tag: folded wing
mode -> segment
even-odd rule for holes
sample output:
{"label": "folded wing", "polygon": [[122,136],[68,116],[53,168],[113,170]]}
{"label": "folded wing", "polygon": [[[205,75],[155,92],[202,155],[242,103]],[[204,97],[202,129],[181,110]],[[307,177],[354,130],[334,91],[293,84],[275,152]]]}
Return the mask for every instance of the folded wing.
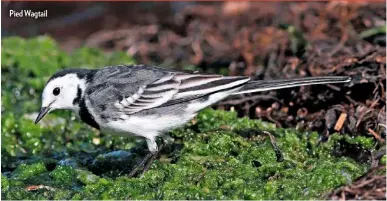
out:
{"label": "folded wing", "polygon": [[124,97],[122,100],[118,100],[114,105],[119,110],[127,114],[132,114],[144,110],[157,107],[170,105],[192,100],[218,92],[223,91],[231,90],[242,86],[249,81],[249,77],[225,77],[221,75],[186,74],[184,73],[170,73],[147,85],[140,86],[134,94],[128,97]]}

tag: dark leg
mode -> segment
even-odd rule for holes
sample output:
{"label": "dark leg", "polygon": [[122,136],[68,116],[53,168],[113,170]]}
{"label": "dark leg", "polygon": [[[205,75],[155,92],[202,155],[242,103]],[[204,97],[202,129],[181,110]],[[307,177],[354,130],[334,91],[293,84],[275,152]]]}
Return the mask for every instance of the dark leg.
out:
{"label": "dark leg", "polygon": [[173,143],[174,139],[167,134],[163,134],[161,137],[162,139],[162,143],[159,148],[158,151],[154,154],[153,154],[151,158],[145,166],[142,172],[143,175],[147,170],[148,170],[150,166],[159,154],[161,150],[162,150],[164,146],[169,145]]}
{"label": "dark leg", "polygon": [[284,160],[282,152],[281,152],[276,143],[276,141],[274,137],[271,133],[267,131],[263,131],[263,133],[269,136],[270,138],[271,143],[275,152],[277,158],[277,162],[283,162]]}
{"label": "dark leg", "polygon": [[163,147],[164,147],[164,143],[162,143],[159,148],[157,152],[153,154],[152,155],[150,159],[146,164],[142,172],[143,175],[147,170],[148,170],[150,166],[159,154]]}
{"label": "dark leg", "polygon": [[155,154],[151,153],[148,153],[141,162],[134,166],[134,167],[128,175],[129,177],[133,177],[137,172],[140,167],[146,163],[146,161],[147,161]]}
{"label": "dark leg", "polygon": [[173,142],[173,138],[172,138],[167,135],[163,135],[163,140],[161,145],[157,149],[157,145],[155,141],[151,140],[147,140],[148,147],[152,147],[155,148],[156,151],[148,153],[141,162],[136,165],[127,176],[132,177],[138,172],[139,168],[145,164],[144,168],[141,174],[144,174],[150,167],[153,162],[159,154],[162,149],[165,145],[165,144],[169,144]]}

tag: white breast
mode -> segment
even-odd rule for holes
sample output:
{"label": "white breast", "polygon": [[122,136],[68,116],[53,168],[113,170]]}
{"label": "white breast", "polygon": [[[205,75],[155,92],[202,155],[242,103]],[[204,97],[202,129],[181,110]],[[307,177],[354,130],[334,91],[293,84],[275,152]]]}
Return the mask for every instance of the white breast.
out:
{"label": "white breast", "polygon": [[148,138],[152,138],[157,136],[161,134],[161,132],[165,132],[169,130],[180,126],[184,124],[192,118],[194,117],[194,113],[190,115],[178,116],[167,115],[165,116],[157,116],[153,115],[149,116],[136,116],[134,115],[128,116],[128,118],[124,120],[113,121],[106,123],[101,123],[101,130],[108,133],[122,136],[126,136],[131,135],[140,136]]}

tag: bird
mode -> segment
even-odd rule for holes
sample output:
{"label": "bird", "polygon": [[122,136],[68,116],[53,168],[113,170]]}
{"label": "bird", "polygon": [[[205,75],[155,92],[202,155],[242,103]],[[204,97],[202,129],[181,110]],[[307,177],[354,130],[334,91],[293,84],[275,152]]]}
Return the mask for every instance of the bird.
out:
{"label": "bird", "polygon": [[140,64],[138,65],[119,65],[109,66],[98,69],[71,68],[59,70],[49,78],[43,90],[41,108],[35,120],[35,125],[46,115],[55,110],[65,109],[72,110],[82,121],[104,133],[121,136],[135,136],[144,138],[149,152],[139,164],[135,165],[129,176],[135,175],[139,167],[145,165],[144,171],[148,168],[164,144],[158,145],[155,140],[160,136],[164,141],[171,140],[166,132],[183,125],[192,119],[202,110],[232,95],[259,92],[308,85],[335,83],[346,83],[352,81],[350,76],[330,76],[297,78],[274,80],[253,80],[247,76],[226,76],[215,74],[202,73],[198,71],[185,71]]}

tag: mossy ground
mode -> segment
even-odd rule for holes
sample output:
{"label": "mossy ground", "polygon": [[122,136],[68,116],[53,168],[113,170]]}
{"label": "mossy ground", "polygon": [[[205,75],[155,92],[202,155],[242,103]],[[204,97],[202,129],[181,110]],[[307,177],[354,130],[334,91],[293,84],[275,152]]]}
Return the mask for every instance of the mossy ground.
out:
{"label": "mossy ground", "polygon": [[[142,177],[130,178],[125,176],[134,163],[138,162],[146,152],[144,142],[140,139],[118,137],[102,134],[79,121],[70,112],[60,111],[49,114],[38,126],[33,123],[33,113],[38,111],[40,104],[40,94],[49,76],[59,69],[69,67],[99,67],[116,64],[133,63],[133,59],[121,52],[106,54],[94,49],[82,48],[71,54],[65,53],[59,49],[56,43],[46,36],[32,39],[8,38],[2,42],[2,170],[1,184],[3,199],[179,199],[318,199],[327,192],[338,186],[349,183],[366,172],[370,165],[368,161],[358,162],[357,157],[345,155],[342,150],[349,146],[355,146],[360,150],[359,154],[368,152],[374,148],[373,138],[359,137],[353,138],[345,135],[333,134],[327,142],[318,144],[319,134],[314,132],[301,132],[291,129],[277,129],[274,125],[260,121],[237,117],[236,113],[206,109],[191,123],[170,133],[175,139],[174,143],[164,149],[160,157]],[[284,161],[278,162],[268,136],[259,133],[268,131],[276,137],[277,143],[284,156]],[[38,188],[31,188],[39,185],[43,185]]]}

